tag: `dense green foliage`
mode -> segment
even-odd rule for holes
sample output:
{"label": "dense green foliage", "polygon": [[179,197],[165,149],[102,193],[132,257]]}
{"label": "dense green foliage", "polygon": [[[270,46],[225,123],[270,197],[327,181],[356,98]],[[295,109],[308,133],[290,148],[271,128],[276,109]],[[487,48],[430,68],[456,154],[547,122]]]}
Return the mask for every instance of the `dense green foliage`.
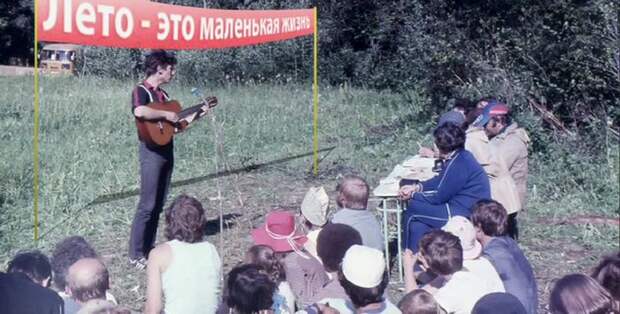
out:
{"label": "dense green foliage", "polygon": [[[578,133],[592,127],[603,130],[610,119],[617,131],[620,121],[620,28],[618,19],[620,5],[617,1],[605,0],[493,1],[371,1],[365,0],[333,1],[304,1],[270,0],[248,1],[222,0],[184,0],[171,3],[201,7],[233,9],[295,8],[319,6],[320,77],[322,82],[338,85],[347,82],[353,85],[404,92],[421,87],[430,100],[426,111],[437,112],[445,108],[450,99],[464,96],[474,98],[493,95],[505,100],[519,111],[532,108],[532,103],[538,104],[550,111],[570,129]],[[179,73],[184,80],[197,84],[208,82],[223,83],[257,81],[281,82],[310,80],[311,66],[311,37],[289,41],[250,47],[209,51],[185,51],[178,53],[182,61]],[[108,74],[116,77],[139,76],[140,51],[88,47],[82,73]]]}
{"label": "dense green foliage", "polygon": [[33,0],[15,0],[11,1],[4,1],[0,2],[0,64],[11,64],[32,65],[34,61],[34,32],[33,23],[34,19],[33,4]]}
{"label": "dense green foliage", "polygon": [[[166,0],[161,2],[192,6],[225,9],[266,9],[319,7],[320,75],[323,82],[338,84],[345,82],[360,86],[401,91],[422,86],[431,101],[427,109],[436,112],[443,109],[449,99],[463,96],[476,97],[496,95],[520,110],[530,107],[532,102],[540,103],[575,131],[594,126],[602,130],[610,120],[617,131],[620,125],[620,3],[612,0],[589,0],[511,1],[507,0],[425,1],[384,0],[314,1],[266,0],[249,1],[233,0]],[[283,82],[309,80],[311,65],[311,37],[291,41],[243,48],[211,51],[184,51],[179,54],[183,61],[179,72],[186,80],[195,84],[258,81]],[[0,2],[0,64],[32,64],[33,18],[31,1],[20,0],[10,4]],[[79,72],[123,78],[140,76],[141,51],[85,47]]]}

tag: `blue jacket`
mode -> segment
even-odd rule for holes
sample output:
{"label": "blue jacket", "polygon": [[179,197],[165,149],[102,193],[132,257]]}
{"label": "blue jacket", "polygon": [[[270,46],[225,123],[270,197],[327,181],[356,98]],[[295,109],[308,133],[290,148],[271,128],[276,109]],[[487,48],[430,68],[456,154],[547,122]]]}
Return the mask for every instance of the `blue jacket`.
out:
{"label": "blue jacket", "polygon": [[483,255],[493,264],[504,284],[506,292],[511,294],[518,298],[524,306],[528,314],[533,314],[537,313],[538,301],[536,280],[531,265],[516,242],[512,239],[506,236],[492,238],[490,242],[485,245],[483,249]]}
{"label": "blue jacket", "polygon": [[413,199],[427,202],[434,205],[448,204],[452,214],[461,215],[469,217],[473,206],[479,199],[491,199],[489,180],[487,175],[484,170],[478,163],[473,155],[468,151],[463,148],[454,152],[450,158],[445,161],[441,171],[438,175],[426,181],[422,182],[422,192],[414,193]]}

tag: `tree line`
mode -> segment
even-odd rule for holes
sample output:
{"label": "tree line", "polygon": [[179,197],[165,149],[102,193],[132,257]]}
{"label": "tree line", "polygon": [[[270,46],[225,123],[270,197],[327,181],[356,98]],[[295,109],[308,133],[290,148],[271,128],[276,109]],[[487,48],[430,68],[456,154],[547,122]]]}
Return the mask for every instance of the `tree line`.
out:
{"label": "tree line", "polygon": [[[432,112],[443,110],[451,99],[458,97],[476,98],[490,95],[497,96],[519,110],[536,108],[551,115],[562,128],[581,130],[609,123],[617,130],[620,123],[620,4],[613,0],[479,0],[455,0],[439,1],[417,0],[349,0],[345,1],[239,0],[170,0],[158,2],[199,7],[229,9],[270,9],[319,7],[319,32],[320,78],[322,83],[335,85],[342,84],[378,89],[391,89],[406,94],[416,89],[428,98],[428,109]],[[180,51],[179,79],[192,83],[271,82],[308,82],[311,78],[312,38],[307,37],[294,40],[244,48],[201,51]],[[32,2],[20,0],[11,5],[0,3],[0,34],[4,38],[0,64],[13,62],[32,64]],[[140,74],[141,50],[85,47],[79,61],[78,74],[103,75],[120,78],[137,78]]]}

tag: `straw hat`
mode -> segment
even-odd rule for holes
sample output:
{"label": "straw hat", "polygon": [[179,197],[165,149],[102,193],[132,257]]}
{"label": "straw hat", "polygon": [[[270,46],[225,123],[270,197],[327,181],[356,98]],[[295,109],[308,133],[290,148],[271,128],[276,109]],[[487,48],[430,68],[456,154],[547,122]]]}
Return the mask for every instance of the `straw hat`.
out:
{"label": "straw hat", "polygon": [[461,245],[463,249],[463,258],[469,260],[478,258],[482,251],[482,247],[480,243],[476,238],[476,231],[473,225],[467,218],[460,216],[454,216],[442,227],[442,231],[443,230],[452,234],[458,237],[460,241]]}
{"label": "straw hat", "polygon": [[311,187],[306,194],[302,202],[301,207],[301,212],[304,217],[311,223],[316,226],[323,226],[327,221],[327,212],[329,204],[329,198],[324,188],[322,187]]}

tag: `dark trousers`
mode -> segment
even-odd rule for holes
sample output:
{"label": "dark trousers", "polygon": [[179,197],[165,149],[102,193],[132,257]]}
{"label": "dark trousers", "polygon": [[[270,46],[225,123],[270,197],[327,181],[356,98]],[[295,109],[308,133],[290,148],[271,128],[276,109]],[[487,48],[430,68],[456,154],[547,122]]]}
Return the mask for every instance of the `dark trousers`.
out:
{"label": "dark trousers", "polygon": [[409,249],[416,253],[419,249],[419,240],[427,233],[435,229],[438,229],[445,225],[449,218],[456,213],[451,212],[448,204],[435,205],[421,200],[412,199],[408,203],[407,209],[402,213],[403,231],[402,237],[403,241],[402,245],[404,249]]}
{"label": "dark trousers", "polygon": [[508,215],[507,224],[507,232],[508,236],[509,236],[516,241],[518,241],[519,236],[519,232],[517,220],[517,216],[518,212],[513,213]]}
{"label": "dark trousers", "polygon": [[148,256],[149,251],[153,248],[156,237],[159,216],[162,211],[170,185],[174,162],[173,149],[172,143],[164,147],[158,148],[150,148],[140,141],[139,150],[140,174],[140,197],[137,209],[132,223],[129,246],[129,257],[135,259]]}

